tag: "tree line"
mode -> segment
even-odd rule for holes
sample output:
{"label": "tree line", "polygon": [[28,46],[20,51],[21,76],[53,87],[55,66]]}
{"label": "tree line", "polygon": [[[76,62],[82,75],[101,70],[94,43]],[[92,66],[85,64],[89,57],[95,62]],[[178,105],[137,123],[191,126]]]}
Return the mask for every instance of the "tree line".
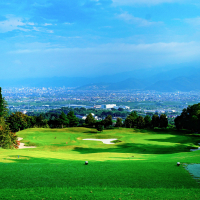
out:
{"label": "tree line", "polygon": [[88,114],[85,120],[81,120],[81,121],[76,117],[73,111],[69,111],[66,115],[62,110],[61,114],[56,117],[51,118],[48,120],[43,117],[43,115],[35,116],[29,116],[20,112],[13,113],[9,116],[6,119],[6,121],[9,125],[10,131],[15,132],[29,128],[61,128],[81,126],[90,127],[94,127],[100,130],[103,128],[124,127],[129,128],[137,128],[141,129],[146,128],[154,128],[156,127],[165,128],[168,126],[168,122],[167,117],[165,114],[161,114],[160,117],[156,114],[151,117],[147,115],[147,116],[143,117],[138,115],[135,111],[130,113],[123,122],[122,118],[118,117],[115,123],[114,123],[111,115],[107,115],[104,120],[96,121],[91,112]]}
{"label": "tree line", "polygon": [[119,109],[112,108],[111,110],[97,109],[91,108],[87,109],[83,107],[79,108],[61,107],[63,108],[51,110],[45,113],[37,112],[27,112],[27,115],[32,116],[37,116],[42,115],[44,118],[45,119],[49,120],[50,119],[58,118],[61,113],[63,112],[66,114],[70,112],[71,111],[73,111],[75,115],[85,116],[91,113],[92,113],[96,116],[103,119],[107,116],[110,115],[113,117],[118,117],[125,118],[128,116],[129,112],[130,111],[125,110],[122,108],[117,108]]}
{"label": "tree line", "polygon": [[6,119],[6,120],[9,125],[11,131],[15,132],[29,128],[58,128],[73,127],[78,126],[79,122],[77,117],[75,116],[73,111],[70,111],[67,115],[63,112],[56,118],[48,120],[43,117],[42,115],[36,116],[29,116],[20,112],[13,113],[9,116]]}
{"label": "tree line", "polygon": [[[156,114],[152,116],[152,118],[148,115],[144,117],[138,115],[137,112],[133,111],[135,112],[131,112],[126,118],[124,122],[123,122],[122,118],[120,118],[118,117],[115,124],[113,125],[116,127],[136,128],[142,129],[145,128],[153,128],[157,127],[162,128],[166,128],[168,125],[168,120],[166,115],[165,114],[161,114],[160,117],[157,115]],[[97,128],[100,124],[101,125],[105,127],[113,126],[112,116],[110,115],[107,116],[104,120],[96,122],[92,115],[93,114],[89,114],[86,119],[85,122],[87,126],[94,126],[94,124]]]}

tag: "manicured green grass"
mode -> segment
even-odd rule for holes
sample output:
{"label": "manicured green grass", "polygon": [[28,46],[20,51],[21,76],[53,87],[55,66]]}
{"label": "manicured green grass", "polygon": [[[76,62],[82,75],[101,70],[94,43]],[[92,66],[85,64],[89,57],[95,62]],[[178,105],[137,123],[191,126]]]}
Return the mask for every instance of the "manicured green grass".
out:
{"label": "manicured green grass", "polygon": [[[105,130],[101,133],[97,133],[95,129],[81,128],[68,128],[66,129],[30,129],[18,132],[18,136],[23,137],[26,144],[38,146],[34,149],[28,149],[8,150],[0,149],[0,199],[120,199],[198,199],[200,195],[200,186],[197,180],[193,179],[184,166],[185,164],[196,163],[200,163],[200,151],[190,152],[189,148],[195,148],[200,140],[200,136],[167,130],[156,130],[152,131],[146,130],[121,129]],[[98,141],[82,141],[86,138],[96,138],[100,139],[115,138],[121,141],[110,145],[104,144]],[[88,165],[83,165],[86,160],[90,161]],[[181,162],[181,167],[176,165],[177,161]]]}

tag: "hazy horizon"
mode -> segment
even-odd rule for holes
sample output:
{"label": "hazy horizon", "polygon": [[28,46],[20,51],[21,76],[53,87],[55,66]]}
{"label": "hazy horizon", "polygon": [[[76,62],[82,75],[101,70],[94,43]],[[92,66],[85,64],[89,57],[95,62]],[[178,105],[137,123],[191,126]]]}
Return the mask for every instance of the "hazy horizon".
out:
{"label": "hazy horizon", "polygon": [[108,74],[109,75],[137,70],[153,72],[153,71],[162,72],[166,70],[171,70],[175,68],[190,67],[199,67],[200,59],[200,42],[199,33],[200,17],[199,13],[200,9],[200,3],[196,0],[191,1],[185,0],[98,0],[57,1],[55,0],[32,0],[20,2],[2,0],[0,4],[1,13],[0,18],[0,55],[1,61],[0,70],[3,75],[2,79],[38,77],[97,77]]}

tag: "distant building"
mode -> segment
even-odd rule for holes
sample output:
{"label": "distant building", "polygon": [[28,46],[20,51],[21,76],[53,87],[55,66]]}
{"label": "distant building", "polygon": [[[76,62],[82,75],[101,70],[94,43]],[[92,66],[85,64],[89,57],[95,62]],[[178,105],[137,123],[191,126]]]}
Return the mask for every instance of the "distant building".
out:
{"label": "distant building", "polygon": [[100,108],[105,109],[110,109],[116,107],[116,104],[104,104],[100,106],[102,107]]}

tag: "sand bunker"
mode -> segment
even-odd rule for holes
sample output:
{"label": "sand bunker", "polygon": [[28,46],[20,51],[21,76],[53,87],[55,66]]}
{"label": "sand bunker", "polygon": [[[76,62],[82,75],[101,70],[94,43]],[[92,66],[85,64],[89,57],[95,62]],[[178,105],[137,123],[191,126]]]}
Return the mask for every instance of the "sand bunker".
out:
{"label": "sand bunker", "polygon": [[[25,144],[20,142],[19,149],[30,148],[36,148],[36,146],[25,146]],[[18,141],[20,141],[24,138],[19,137],[18,136]]]}
{"label": "sand bunker", "polygon": [[[200,150],[200,147],[197,148],[199,149],[190,149],[190,151],[195,151]],[[200,145],[200,143],[197,144]]]}
{"label": "sand bunker", "polygon": [[110,142],[118,139],[82,139],[85,140],[89,140],[100,141],[104,143],[105,144],[115,144]]}

